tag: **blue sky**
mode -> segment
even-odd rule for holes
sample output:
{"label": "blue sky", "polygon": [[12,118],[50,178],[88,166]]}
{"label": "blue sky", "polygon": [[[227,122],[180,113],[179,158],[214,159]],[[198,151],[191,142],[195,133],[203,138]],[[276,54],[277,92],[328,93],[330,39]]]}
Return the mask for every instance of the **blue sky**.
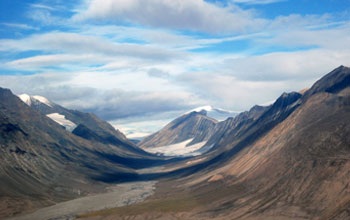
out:
{"label": "blue sky", "polygon": [[52,0],[0,0],[0,86],[10,88],[15,94],[26,93],[33,95],[42,95],[66,107],[95,113],[132,137],[153,132],[180,114],[201,105],[210,105],[236,111],[248,110],[251,106],[270,102],[286,91],[299,90],[309,86],[318,78],[340,65],[350,65],[350,0],[232,0],[222,1],[206,0],[88,0],[74,1]]}

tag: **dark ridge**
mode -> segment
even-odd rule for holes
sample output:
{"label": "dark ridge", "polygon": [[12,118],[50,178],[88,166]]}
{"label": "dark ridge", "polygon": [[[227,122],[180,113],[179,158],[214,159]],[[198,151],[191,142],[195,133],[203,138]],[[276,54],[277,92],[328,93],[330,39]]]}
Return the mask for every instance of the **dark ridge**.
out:
{"label": "dark ridge", "polygon": [[90,140],[98,141],[102,141],[102,138],[90,129],[84,125],[83,124],[79,124],[72,132],[74,134],[85,139]]}
{"label": "dark ridge", "polygon": [[97,133],[86,126],[82,124],[80,124],[71,132],[74,134],[87,140],[99,142],[105,144],[110,144],[121,147],[125,148],[130,151],[147,155],[151,154],[147,153],[140,149],[136,147],[129,146],[128,144],[112,135],[108,134],[105,134],[104,136],[97,134]]}
{"label": "dark ridge", "polygon": [[337,93],[345,88],[350,86],[350,68],[344,66],[340,66],[329,73],[316,82],[305,94],[305,98],[312,96],[312,95],[320,92]]}
{"label": "dark ridge", "polygon": [[326,92],[331,93],[336,93],[342,90],[350,85],[350,75],[348,75],[341,81],[336,83],[332,86],[326,89]]}

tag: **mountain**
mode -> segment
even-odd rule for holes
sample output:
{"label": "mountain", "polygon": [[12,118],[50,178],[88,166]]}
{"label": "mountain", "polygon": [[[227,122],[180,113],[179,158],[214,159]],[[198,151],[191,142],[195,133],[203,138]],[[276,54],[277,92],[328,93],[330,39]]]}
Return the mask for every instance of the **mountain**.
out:
{"label": "mountain", "polygon": [[[134,150],[135,146],[126,147],[126,143],[121,139],[117,139],[117,135],[112,136],[114,131],[102,121],[90,114],[67,110],[52,103],[44,103],[36,98],[30,99],[30,106],[22,101],[9,90],[0,88],[0,203],[1,210],[0,217],[7,216],[33,210],[37,208],[103,190],[111,174],[115,180],[137,175],[134,169],[147,167],[163,160],[160,158],[154,157],[139,149]],[[40,112],[49,111],[54,107],[62,115],[67,112],[67,118],[78,125],[71,134],[58,123]],[[109,133],[111,136],[107,138],[101,134]],[[40,107],[47,110],[34,110]],[[92,134],[85,138],[86,133]],[[97,125],[92,125],[92,122],[97,122]],[[106,128],[100,131],[96,128]]]}
{"label": "mountain", "polygon": [[149,152],[161,154],[168,156],[193,156],[198,155],[210,149],[210,147],[203,148],[207,141],[213,134],[219,121],[226,119],[229,117],[234,117],[238,113],[208,106],[202,106],[187,112],[171,122],[162,129],[138,142],[137,145]]}
{"label": "mountain", "polygon": [[125,135],[105,121],[102,120],[92,113],[85,113],[75,110],[67,109],[57,104],[50,101],[46,98],[41,96],[30,96],[26,94],[22,94],[17,96],[25,103],[32,108],[40,113],[45,115],[50,118],[54,121],[62,126],[67,130],[80,137],[91,140],[91,137],[94,137],[93,140],[100,142],[104,144],[110,144],[118,146],[118,148],[123,148],[128,151],[138,154],[148,154],[141,150],[128,140]]}
{"label": "mountain", "polygon": [[188,153],[199,149],[211,135],[218,121],[214,119],[207,116],[207,110],[202,110],[199,112],[195,111],[187,113],[167,124],[164,128],[157,132],[145,138],[138,143],[138,146],[151,152],[165,153],[165,155],[170,155],[183,154],[183,152]]}
{"label": "mountain", "polygon": [[[348,219],[350,215],[350,193],[349,189],[350,179],[348,172],[350,165],[350,114],[350,68],[341,66],[320,79],[303,95],[294,92],[282,94],[275,103],[243,129],[233,125],[227,134],[218,139],[217,145],[212,157],[191,169],[203,167],[200,175],[195,173],[187,178],[186,187],[191,188],[190,193],[195,194],[200,190],[200,196],[209,205],[205,208],[207,215],[225,216],[221,219]],[[221,185],[224,189],[213,191],[215,186]],[[215,196],[224,192],[223,196]]]}
{"label": "mountain", "polygon": [[240,135],[244,134],[245,129],[252,126],[261,115],[268,110],[272,106],[263,106],[255,105],[248,111],[243,112],[239,114],[235,117],[230,117],[225,120],[220,122],[216,125],[215,130],[209,138],[207,142],[204,147],[214,149],[219,148],[216,146],[220,146],[223,141],[230,139],[236,139]]}
{"label": "mountain", "polygon": [[219,121],[222,121],[230,117],[235,117],[238,113],[236,112],[223,109],[219,108],[216,108],[212,106],[208,105],[209,106],[202,106],[191,110],[184,114],[188,114],[192,112],[197,112],[206,111],[206,115],[211,118],[215,119]]}
{"label": "mountain", "polygon": [[292,219],[343,220],[350,218],[350,159],[350,68],[341,66],[322,78],[303,94],[294,92],[290,93],[284,93],[269,107],[254,107],[249,111],[219,123],[219,127],[207,142],[213,141],[215,145],[212,150],[197,157],[191,158],[172,169],[168,166],[168,179],[159,183],[156,194],[149,200],[141,204],[90,214],[90,217],[101,216],[97,219],[231,219],[272,219],[287,220]]}

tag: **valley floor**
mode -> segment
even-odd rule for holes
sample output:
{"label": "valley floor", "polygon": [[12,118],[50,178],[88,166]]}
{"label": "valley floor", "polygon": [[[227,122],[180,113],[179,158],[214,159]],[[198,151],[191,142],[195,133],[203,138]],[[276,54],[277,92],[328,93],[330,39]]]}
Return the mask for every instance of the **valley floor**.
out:
{"label": "valley floor", "polygon": [[15,217],[8,220],[40,220],[53,219],[57,220],[62,219],[74,219],[77,215],[95,210],[95,211],[109,208],[113,208],[131,204],[142,201],[148,197],[153,194],[155,187],[156,181],[149,181],[145,182],[139,182],[118,184],[108,188],[108,192],[95,195],[88,196],[64,202],[49,207],[43,208],[38,210],[33,213]]}

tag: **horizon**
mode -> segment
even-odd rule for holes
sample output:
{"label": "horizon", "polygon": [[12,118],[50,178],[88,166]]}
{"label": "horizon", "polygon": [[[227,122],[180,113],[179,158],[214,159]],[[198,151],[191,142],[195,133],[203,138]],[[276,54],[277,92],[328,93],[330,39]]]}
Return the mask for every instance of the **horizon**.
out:
{"label": "horizon", "polygon": [[309,87],[319,78],[340,65],[350,66],[350,1],[344,0],[337,1],[325,0],[319,1],[295,0],[242,0],[208,1],[199,0],[183,1],[153,0],[141,1],[103,0],[79,1],[16,0],[0,2],[0,49],[2,53],[0,57],[0,86],[11,89],[15,94],[39,95],[67,108],[94,113],[128,135],[153,133],[181,114],[197,107],[208,105],[233,111],[244,111],[255,105],[271,102],[284,92],[298,91]]}

